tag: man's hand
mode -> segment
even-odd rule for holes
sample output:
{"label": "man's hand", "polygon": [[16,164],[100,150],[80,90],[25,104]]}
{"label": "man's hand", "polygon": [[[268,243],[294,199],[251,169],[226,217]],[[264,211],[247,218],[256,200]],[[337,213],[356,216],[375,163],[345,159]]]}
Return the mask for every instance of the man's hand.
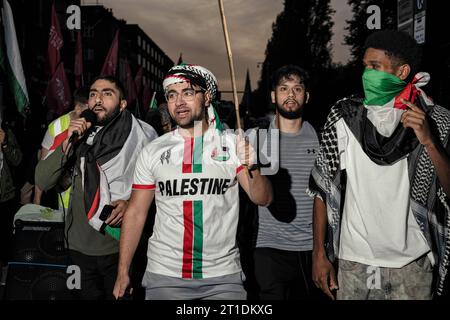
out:
{"label": "man's hand", "polygon": [[128,201],[124,200],[119,200],[111,202],[111,205],[115,206],[111,214],[107,219],[105,223],[111,226],[118,226],[122,222],[124,214],[128,206]]}
{"label": "man's hand", "polygon": [[246,166],[250,166],[254,164],[256,164],[256,153],[255,151],[251,145],[248,140],[248,138],[244,138],[240,135],[237,135],[237,155],[242,165]]}
{"label": "man's hand", "polygon": [[[128,287],[130,283],[130,279],[128,275],[129,274],[123,273],[125,274],[119,273],[118,273],[114,287],[113,292],[114,297],[117,299],[124,297],[126,290]],[[131,293],[132,288],[129,292]]]}
{"label": "man's hand", "polygon": [[68,138],[69,138],[74,134],[72,133],[77,132],[79,137],[81,137],[85,132],[85,131],[91,127],[91,123],[86,121],[86,119],[84,118],[78,118],[80,119],[71,120],[69,125],[68,132]]}
{"label": "man's hand", "polygon": [[334,268],[326,256],[313,252],[312,269],[312,275],[313,281],[317,287],[321,289],[325,294],[333,300],[336,300],[331,290],[337,290],[338,286],[337,282],[336,275]]}
{"label": "man's hand", "polygon": [[433,142],[433,140],[428,121],[425,112],[420,108],[414,104],[402,98],[402,102],[410,108],[407,111],[403,113],[401,120],[405,128],[409,128],[413,129],[420,143],[425,146],[431,145]]}
{"label": "man's hand", "polygon": [[63,152],[67,153],[68,151],[68,147],[69,141],[73,134],[76,132],[78,133],[78,138],[82,136],[85,132],[85,131],[91,127],[91,123],[86,121],[83,117],[79,119],[71,120],[69,124],[68,133],[66,140],[63,143],[62,148]]}
{"label": "man's hand", "polygon": [[3,144],[4,143],[6,138],[6,134],[5,131],[3,131],[0,127],[0,144]]}

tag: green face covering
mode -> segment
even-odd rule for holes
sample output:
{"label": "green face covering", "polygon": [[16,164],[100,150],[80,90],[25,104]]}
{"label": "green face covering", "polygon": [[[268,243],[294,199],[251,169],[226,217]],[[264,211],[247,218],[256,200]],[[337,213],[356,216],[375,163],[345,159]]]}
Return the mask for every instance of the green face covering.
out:
{"label": "green face covering", "polygon": [[384,72],[366,68],[363,74],[363,85],[365,94],[364,105],[373,105],[382,106],[389,102],[403,90],[407,84],[407,83],[403,81],[397,77],[389,73]]}

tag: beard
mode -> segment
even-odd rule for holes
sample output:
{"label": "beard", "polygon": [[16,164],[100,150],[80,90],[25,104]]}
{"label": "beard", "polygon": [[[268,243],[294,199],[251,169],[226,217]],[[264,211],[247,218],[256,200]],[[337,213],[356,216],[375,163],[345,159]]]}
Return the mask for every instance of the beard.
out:
{"label": "beard", "polygon": [[[276,104],[276,108],[280,115],[284,118],[291,120],[302,118],[303,114],[303,106],[299,106],[298,109],[292,111],[288,111],[283,108],[284,102],[282,106],[280,106],[277,102]],[[298,106],[298,102],[296,102],[297,104]]]}
{"label": "beard", "polygon": [[105,113],[105,115],[103,119],[99,120],[97,116],[97,125],[100,126],[105,126],[109,124],[114,118],[120,114],[120,107],[118,104],[115,108],[109,112]]}
{"label": "beard", "polygon": [[176,121],[177,124],[180,128],[185,129],[190,129],[194,127],[196,122],[202,122],[204,118],[205,114],[205,112],[203,108],[202,111],[199,115],[194,115],[186,122]]}

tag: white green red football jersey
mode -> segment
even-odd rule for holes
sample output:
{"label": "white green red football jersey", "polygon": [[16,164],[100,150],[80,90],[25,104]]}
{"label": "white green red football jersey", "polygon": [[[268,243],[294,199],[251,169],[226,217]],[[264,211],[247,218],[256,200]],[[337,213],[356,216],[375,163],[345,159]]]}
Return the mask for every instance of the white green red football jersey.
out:
{"label": "white green red football jersey", "polygon": [[173,277],[199,279],[219,276],[241,272],[239,253],[236,241],[236,234],[239,215],[239,201],[237,177],[242,168],[236,154],[236,135],[231,133],[221,135],[218,130],[210,128],[203,136],[192,138],[182,137],[177,129],[156,139],[143,149],[136,164],[133,189],[154,189],[157,210],[153,234],[148,243],[148,258],[147,271]]}

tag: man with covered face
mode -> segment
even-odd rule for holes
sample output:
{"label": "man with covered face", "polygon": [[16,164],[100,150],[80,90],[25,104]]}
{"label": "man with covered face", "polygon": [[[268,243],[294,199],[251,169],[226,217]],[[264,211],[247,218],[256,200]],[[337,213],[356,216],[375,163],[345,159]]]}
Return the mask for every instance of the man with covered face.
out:
{"label": "man with covered face", "polygon": [[[141,149],[158,135],[152,127],[134,117],[126,108],[127,104],[123,87],[119,81],[113,77],[108,76],[95,79],[90,87],[88,105],[92,113],[82,114],[80,118],[71,120],[69,127],[64,134],[65,140],[46,159],[39,162],[36,168],[36,183],[43,191],[57,186],[64,191],[67,187],[67,183],[72,185],[71,201],[65,219],[65,231],[71,264],[79,266],[81,271],[81,288],[77,292],[80,299],[112,299],[112,291],[117,270],[119,229],[131,192],[131,181],[137,157]],[[109,205],[114,208],[105,221],[101,216],[102,210]],[[68,171],[71,179],[60,179]]]}
{"label": "man with covered face", "polygon": [[204,67],[193,65],[178,65],[170,69],[164,80],[163,85],[170,115],[177,124],[177,128],[153,141],[141,152],[136,167],[130,203],[125,214],[120,242],[120,258],[118,275],[113,294],[117,299],[123,296],[130,282],[128,273],[131,261],[140,238],[150,204],[155,197],[157,210],[153,233],[148,243],[148,264],[143,280],[147,300],[166,299],[246,299],[246,294],[243,285],[244,276],[242,272],[236,238],[239,210],[238,182],[254,203],[264,206],[271,204],[272,193],[270,184],[257,168],[255,154],[249,143],[230,132],[225,133],[213,105],[217,92],[217,82],[215,76]]}
{"label": "man with covered face", "polygon": [[[422,72],[416,73],[420,62],[420,51],[415,40],[408,35],[398,31],[380,31],[372,34],[366,39],[364,62],[365,70],[363,74],[364,98],[350,97],[337,102],[331,111],[320,137],[321,145],[310,182],[310,189],[315,193],[314,218],[313,280],[331,299],[337,289],[337,299],[431,299],[434,294],[443,294],[450,252],[449,225],[450,165],[449,156],[450,112],[434,103],[421,88],[429,82],[431,76]],[[337,278],[333,264],[337,258]]]}

